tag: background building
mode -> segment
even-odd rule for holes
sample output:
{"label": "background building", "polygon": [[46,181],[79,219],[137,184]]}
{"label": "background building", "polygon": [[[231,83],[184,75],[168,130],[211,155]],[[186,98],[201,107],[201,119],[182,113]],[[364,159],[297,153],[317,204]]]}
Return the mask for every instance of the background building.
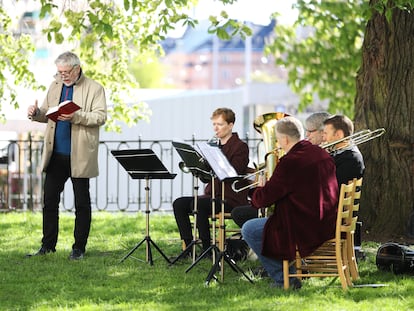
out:
{"label": "background building", "polygon": [[162,44],[166,54],[161,61],[166,67],[166,83],[180,89],[226,89],[238,87],[249,82],[254,76],[257,80],[286,81],[287,73],[284,69],[275,65],[274,60],[263,53],[266,42],[274,35],[275,20],[271,21],[269,25],[264,26],[248,23],[252,31],[252,36],[245,39],[238,36],[226,41],[219,39],[214,35],[208,33],[209,21],[205,20],[194,28],[188,27],[181,38],[168,38]]}

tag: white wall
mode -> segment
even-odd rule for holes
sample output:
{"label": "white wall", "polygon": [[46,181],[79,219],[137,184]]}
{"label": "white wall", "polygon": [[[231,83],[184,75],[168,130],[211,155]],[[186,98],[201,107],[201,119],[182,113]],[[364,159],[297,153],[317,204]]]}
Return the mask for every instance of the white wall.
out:
{"label": "white wall", "polygon": [[[138,90],[136,94],[137,101],[143,101],[147,103],[152,113],[150,117],[150,122],[141,121],[136,125],[132,127],[123,126],[121,134],[115,133],[101,132],[101,140],[138,139],[139,135],[144,140],[169,140],[174,139],[181,140],[191,138],[193,134],[199,139],[208,139],[214,135],[210,118],[212,113],[216,108],[223,107],[231,108],[236,113],[236,120],[234,128],[241,136],[244,136],[242,132],[243,126],[243,93],[241,89],[235,89],[234,90],[200,91]],[[158,97],[154,98],[154,92]]]}

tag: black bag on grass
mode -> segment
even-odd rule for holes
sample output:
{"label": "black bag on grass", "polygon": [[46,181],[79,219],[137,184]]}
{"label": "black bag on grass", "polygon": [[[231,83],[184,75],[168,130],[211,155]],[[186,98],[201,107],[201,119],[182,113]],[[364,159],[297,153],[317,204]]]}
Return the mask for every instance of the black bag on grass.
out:
{"label": "black bag on grass", "polygon": [[380,246],[377,252],[376,259],[376,264],[378,269],[386,271],[391,271],[395,274],[412,273],[414,272],[414,250],[409,249],[406,245],[402,245],[397,243],[389,242]]}
{"label": "black bag on grass", "polygon": [[243,261],[247,259],[249,252],[250,249],[247,243],[242,239],[240,234],[236,234],[226,239],[227,248],[226,249],[229,256],[237,262],[239,261]]}

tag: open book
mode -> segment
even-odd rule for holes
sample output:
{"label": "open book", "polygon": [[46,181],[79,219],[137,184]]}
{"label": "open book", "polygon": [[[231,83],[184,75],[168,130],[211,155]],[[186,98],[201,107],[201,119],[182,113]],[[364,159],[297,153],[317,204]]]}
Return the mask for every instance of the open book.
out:
{"label": "open book", "polygon": [[70,114],[82,108],[79,106],[72,101],[70,100],[66,100],[68,101],[61,102],[58,106],[52,107],[46,112],[46,116],[50,119],[56,122],[57,122],[58,115],[59,116],[63,114]]}

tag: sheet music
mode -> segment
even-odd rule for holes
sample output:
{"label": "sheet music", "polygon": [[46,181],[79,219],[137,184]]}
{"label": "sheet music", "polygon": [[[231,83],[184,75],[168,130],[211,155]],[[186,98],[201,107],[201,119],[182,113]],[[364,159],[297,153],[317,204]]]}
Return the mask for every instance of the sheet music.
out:
{"label": "sheet music", "polygon": [[206,180],[211,178],[211,172],[212,170],[205,159],[202,156],[201,152],[194,146],[189,145],[185,143],[173,141],[172,143],[174,147],[180,156],[183,160],[187,168],[194,174],[202,176]]}
{"label": "sheet music", "polygon": [[231,178],[239,178],[239,176],[234,168],[223,153],[218,147],[214,147],[205,142],[197,143],[197,146],[201,153],[205,158],[209,164],[220,181]]}

